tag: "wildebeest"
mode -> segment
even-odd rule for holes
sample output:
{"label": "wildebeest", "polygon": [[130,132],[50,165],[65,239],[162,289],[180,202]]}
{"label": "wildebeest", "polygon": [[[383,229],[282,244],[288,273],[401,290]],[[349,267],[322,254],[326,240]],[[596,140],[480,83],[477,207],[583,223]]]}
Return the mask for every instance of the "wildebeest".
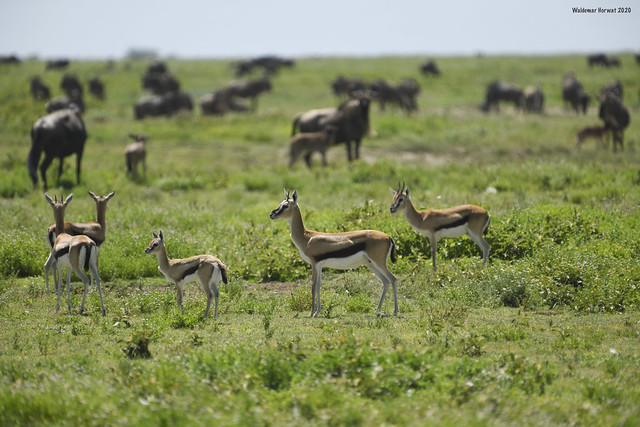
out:
{"label": "wildebeest", "polygon": [[283,67],[291,67],[295,64],[293,60],[268,55],[237,62],[233,66],[235,71],[234,72],[236,77],[241,77],[250,73],[255,69],[260,68],[265,75],[274,75]]}
{"label": "wildebeest", "polygon": [[0,56],[0,64],[20,64],[21,62],[19,58],[17,56],[13,55],[10,55],[6,56]]}
{"label": "wildebeest", "polygon": [[72,104],[76,106],[82,114],[84,111],[84,103],[82,93],[75,90],[70,93],[70,94],[62,96],[55,97],[48,102],[45,106],[47,112],[49,113],[60,110],[64,109],[68,109]]}
{"label": "wildebeest", "polygon": [[426,60],[421,64],[420,69],[421,73],[425,75],[429,75],[438,76],[440,75],[440,71],[437,65],[434,60],[430,59]]}
{"label": "wildebeest", "polygon": [[50,60],[46,62],[46,70],[61,69],[67,68],[70,63],[71,62],[67,59],[58,59],[56,60]]}
{"label": "wildebeest", "polygon": [[383,79],[379,79],[373,82],[369,86],[373,99],[380,104],[380,109],[384,111],[387,103],[394,104],[409,113],[417,110],[417,106],[416,97],[419,92],[420,88],[417,82],[411,78],[404,78],[399,84],[395,85],[387,82]]}
{"label": "wildebeest", "polygon": [[89,91],[92,95],[98,99],[103,100],[105,96],[104,89],[104,84],[100,78],[99,77],[95,77],[89,80]]}
{"label": "wildebeest", "polygon": [[193,104],[191,98],[187,93],[181,92],[180,93],[173,92],[163,95],[150,95],[141,97],[134,105],[134,115],[135,119],[142,119],[148,116],[170,116],[181,110],[191,111],[193,108]]}
{"label": "wildebeest", "polygon": [[354,77],[350,78],[341,75],[331,82],[331,87],[334,94],[338,97],[342,97],[346,96],[350,98],[354,98],[359,94],[366,90],[366,83],[359,77]]}
{"label": "wildebeest", "polygon": [[623,87],[621,83],[621,82],[616,80],[616,81],[611,82],[604,86],[601,90],[601,96],[603,97],[607,95],[605,94],[611,94],[617,97],[622,101],[623,99]]}
{"label": "wildebeest", "polygon": [[[336,127],[335,144],[342,143],[346,143],[347,155],[348,161],[360,158],[360,145],[362,137],[370,132],[370,128],[369,113],[371,100],[368,97],[364,96],[359,98],[346,101],[336,108],[328,108],[311,110],[297,115],[294,119],[292,129],[292,135],[296,133],[296,128],[299,127],[300,132],[316,132],[321,131],[326,125],[331,125]],[[352,142],[355,142],[355,151],[352,153]]]}
{"label": "wildebeest", "polygon": [[224,88],[226,91],[229,98],[235,97],[244,98],[249,98],[251,101],[251,111],[255,111],[257,108],[257,98],[261,93],[270,91],[272,87],[270,80],[267,76],[265,76],[259,79],[246,81],[240,80],[229,82]]}
{"label": "wildebeest", "polygon": [[180,92],[180,82],[172,75],[168,73],[147,73],[142,78],[142,85],[143,89],[149,90],[156,95],[163,95],[172,92]]}
{"label": "wildebeest", "polygon": [[167,73],[168,73],[168,68],[164,62],[160,61],[153,61],[147,65],[147,74],[158,73],[162,74]]}
{"label": "wildebeest", "polygon": [[321,154],[323,167],[327,165],[326,154],[329,148],[334,144],[336,128],[330,125],[324,127],[324,129],[318,132],[303,133],[299,133],[291,137],[290,144],[290,155],[289,168],[296,162],[300,155],[304,155],[305,161],[308,167],[311,167],[310,159],[313,152],[317,152]]}
{"label": "wildebeest", "polygon": [[30,90],[33,97],[36,100],[42,101],[50,99],[50,90],[48,86],[44,82],[43,84],[42,80],[37,76],[31,78],[30,83]]}
{"label": "wildebeest", "polygon": [[83,87],[76,75],[65,73],[62,78],[60,86],[64,93],[68,95],[75,93],[83,94]]}
{"label": "wildebeest", "polygon": [[585,92],[583,86],[577,79],[573,73],[568,73],[563,77],[562,86],[562,96],[565,103],[570,103],[577,115],[581,111],[586,114],[591,97]]}
{"label": "wildebeest", "polygon": [[76,176],[77,184],[80,184],[81,161],[87,134],[79,109],[73,105],[70,108],[59,110],[42,117],[35,122],[31,130],[32,146],[27,159],[27,167],[35,188],[37,184],[37,168],[43,150],[46,156],[40,166],[40,172],[45,190],[47,188],[46,172],[54,158],[58,157],[60,161],[58,172],[58,183],[62,174],[63,158],[76,153]]}
{"label": "wildebeest", "polygon": [[539,85],[526,87],[523,94],[524,96],[524,111],[527,112],[542,113],[544,108],[544,94],[541,87]]}
{"label": "wildebeest", "polygon": [[239,102],[233,97],[231,97],[226,89],[222,88],[210,93],[203,95],[200,99],[200,106],[203,115],[223,115],[231,111],[245,112],[249,110],[247,106]]}
{"label": "wildebeest", "polygon": [[481,110],[488,112],[494,109],[499,112],[499,102],[501,101],[512,102],[517,110],[523,107],[524,97],[524,92],[519,86],[512,84],[504,83],[497,80],[488,85],[486,92],[485,102],[480,106]]}
{"label": "wildebeest", "polygon": [[606,129],[611,131],[612,135],[614,152],[617,151],[617,146],[619,143],[621,151],[624,147],[624,131],[630,122],[630,115],[628,109],[624,107],[621,100],[616,96],[608,93],[602,98],[599,110],[599,117],[604,123]]}

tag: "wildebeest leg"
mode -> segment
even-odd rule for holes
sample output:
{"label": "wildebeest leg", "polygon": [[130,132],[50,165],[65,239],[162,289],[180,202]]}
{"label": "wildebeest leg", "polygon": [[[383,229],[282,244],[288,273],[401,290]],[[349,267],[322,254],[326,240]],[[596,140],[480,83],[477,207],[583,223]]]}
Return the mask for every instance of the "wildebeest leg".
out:
{"label": "wildebeest leg", "polygon": [[306,153],[304,157],[305,162],[310,169],[311,167],[311,152],[307,153]]}
{"label": "wildebeest leg", "polygon": [[347,158],[350,163],[353,159],[352,158],[351,145],[351,141],[348,141],[346,142]]}
{"label": "wildebeest leg", "polygon": [[355,158],[356,160],[360,158],[360,147],[361,139],[356,139],[355,142]]}
{"label": "wildebeest leg", "polygon": [[81,169],[81,163],[83,152],[84,151],[79,151],[76,155],[76,175],[77,185],[81,184],[80,183]]}
{"label": "wildebeest leg", "polygon": [[52,162],[54,158],[55,157],[48,155],[50,154],[45,154],[45,157],[43,161],[40,166],[40,169],[41,177],[43,181],[43,185],[45,190],[47,189],[46,172],[48,168]]}
{"label": "wildebeest leg", "polygon": [[61,155],[59,158],[59,165],[58,170],[57,185],[59,185],[60,184],[60,180],[63,169],[63,159],[64,159]]}

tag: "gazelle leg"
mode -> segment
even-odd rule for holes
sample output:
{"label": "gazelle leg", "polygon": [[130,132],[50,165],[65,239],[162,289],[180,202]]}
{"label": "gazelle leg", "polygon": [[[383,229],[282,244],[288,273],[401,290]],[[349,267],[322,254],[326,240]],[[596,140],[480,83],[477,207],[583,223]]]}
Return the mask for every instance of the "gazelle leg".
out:
{"label": "gazelle leg", "polygon": [[434,235],[430,235],[432,236],[429,236],[430,245],[430,249],[432,258],[432,262],[434,270],[434,272],[437,272],[436,260],[437,246],[437,239]]}
{"label": "gazelle leg", "polygon": [[182,309],[182,313],[184,314],[183,300],[183,290],[182,286],[184,285],[180,281],[177,285],[177,292],[176,296],[177,302],[178,307]]}
{"label": "gazelle leg", "polygon": [[390,283],[392,286],[394,297],[394,316],[397,316],[399,309],[398,305],[397,292],[397,280],[395,276],[390,272],[386,266],[380,266],[375,263],[371,262],[369,265],[372,271],[379,277],[383,284],[383,290],[377,309],[378,312],[380,312]]}
{"label": "gazelle leg", "polygon": [[475,233],[467,232],[468,236],[480,247],[483,253],[483,267],[486,266],[486,265],[490,251],[490,246],[482,236],[474,234]]}
{"label": "gazelle leg", "polygon": [[68,308],[70,314],[71,312],[71,304],[70,291],[70,287],[71,273],[72,269],[69,265],[69,267],[67,267],[67,286],[68,304]]}

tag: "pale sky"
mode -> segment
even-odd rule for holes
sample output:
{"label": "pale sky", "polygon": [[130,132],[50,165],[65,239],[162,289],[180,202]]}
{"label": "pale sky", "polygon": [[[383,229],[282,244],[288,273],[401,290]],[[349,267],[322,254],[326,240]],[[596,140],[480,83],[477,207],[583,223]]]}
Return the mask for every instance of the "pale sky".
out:
{"label": "pale sky", "polygon": [[[550,54],[605,52],[640,52],[640,0],[493,0],[448,0],[440,2],[425,0],[179,0],[170,2],[155,0],[0,0],[0,55],[36,56],[43,59],[63,57],[78,59],[120,59],[131,49],[151,49],[163,57],[174,56],[180,58],[234,58],[274,54],[288,57],[409,55]],[[599,8],[631,7],[631,13],[573,13],[572,7]]]}

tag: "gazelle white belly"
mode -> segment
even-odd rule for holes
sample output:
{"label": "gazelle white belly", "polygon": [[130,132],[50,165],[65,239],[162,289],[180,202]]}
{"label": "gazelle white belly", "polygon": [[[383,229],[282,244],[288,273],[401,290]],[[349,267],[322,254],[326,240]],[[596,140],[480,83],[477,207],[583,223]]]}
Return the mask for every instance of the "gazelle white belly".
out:
{"label": "gazelle white belly", "polygon": [[330,268],[343,270],[355,268],[365,264],[369,261],[364,250],[352,255],[347,257],[337,258],[328,258],[319,262],[318,265],[321,268]]}
{"label": "gazelle white belly", "polygon": [[439,230],[435,233],[436,239],[444,237],[445,238],[455,238],[463,236],[467,234],[467,229],[466,225],[456,227],[448,228],[444,228]]}

